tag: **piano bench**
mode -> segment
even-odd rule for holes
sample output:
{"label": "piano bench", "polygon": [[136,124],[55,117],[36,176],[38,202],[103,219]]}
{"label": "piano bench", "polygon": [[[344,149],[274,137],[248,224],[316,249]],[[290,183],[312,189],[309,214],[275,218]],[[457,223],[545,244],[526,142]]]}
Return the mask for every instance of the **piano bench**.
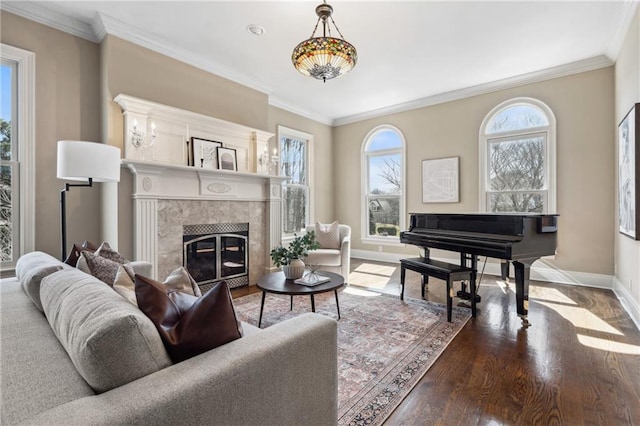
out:
{"label": "piano bench", "polygon": [[422,285],[422,297],[425,298],[425,287],[428,282],[428,277],[431,276],[445,281],[447,294],[447,319],[451,323],[452,311],[453,287],[452,285],[454,281],[468,280],[471,281],[473,269],[463,266],[426,258],[417,257],[417,258],[400,259],[401,267],[401,293],[400,297],[402,301],[404,296],[405,271],[408,269],[420,273],[422,276],[421,287]]}

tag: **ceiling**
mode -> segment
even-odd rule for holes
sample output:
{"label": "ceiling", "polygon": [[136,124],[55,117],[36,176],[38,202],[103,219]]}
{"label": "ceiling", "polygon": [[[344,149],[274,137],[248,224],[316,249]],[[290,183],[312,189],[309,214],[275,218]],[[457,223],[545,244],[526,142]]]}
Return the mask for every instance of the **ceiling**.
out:
{"label": "ceiling", "polygon": [[[295,70],[290,59],[293,47],[311,35],[316,22],[315,7],[321,1],[51,1],[39,2],[2,0],[0,8],[97,42],[109,33],[266,93],[271,104],[328,124],[342,124],[378,115],[446,101],[498,89],[610,65],[614,62],[637,6],[637,1],[533,1],[328,1],[334,8],[333,17],[344,37],[358,49],[358,64],[350,73],[325,83],[302,75]],[[246,30],[252,24],[263,26],[265,33],[258,37]]]}

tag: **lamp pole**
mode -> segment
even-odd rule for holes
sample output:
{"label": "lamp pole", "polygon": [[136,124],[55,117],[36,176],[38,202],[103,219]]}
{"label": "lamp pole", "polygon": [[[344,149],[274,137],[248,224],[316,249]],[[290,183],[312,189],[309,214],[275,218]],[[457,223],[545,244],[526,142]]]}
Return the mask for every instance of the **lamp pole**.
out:
{"label": "lamp pole", "polygon": [[63,262],[66,258],[67,254],[66,239],[66,192],[70,190],[71,187],[92,187],[93,183],[93,178],[88,178],[88,182],[86,183],[73,184],[69,183],[65,183],[65,188],[62,189],[60,193],[61,213],[61,217],[62,251],[61,258]]}

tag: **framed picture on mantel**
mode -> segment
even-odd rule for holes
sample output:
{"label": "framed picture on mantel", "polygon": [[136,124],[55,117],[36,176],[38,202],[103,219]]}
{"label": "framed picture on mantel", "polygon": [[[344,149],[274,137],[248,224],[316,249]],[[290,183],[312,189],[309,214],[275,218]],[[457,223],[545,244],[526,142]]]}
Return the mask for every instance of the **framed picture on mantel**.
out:
{"label": "framed picture on mantel", "polygon": [[217,148],[224,146],[221,142],[195,137],[191,137],[191,157],[192,165],[199,168],[212,169],[217,169],[218,167]]}
{"label": "framed picture on mantel", "polygon": [[640,240],[640,219],[637,210],[640,199],[640,176],[638,176],[640,165],[638,156],[640,152],[640,135],[638,131],[640,124],[640,103],[636,103],[620,123],[618,131],[618,184],[619,206],[619,232],[636,240]]}
{"label": "framed picture on mantel", "polygon": [[236,150],[232,148],[228,148],[218,147],[217,150],[218,163],[219,169],[237,171],[237,159]]}

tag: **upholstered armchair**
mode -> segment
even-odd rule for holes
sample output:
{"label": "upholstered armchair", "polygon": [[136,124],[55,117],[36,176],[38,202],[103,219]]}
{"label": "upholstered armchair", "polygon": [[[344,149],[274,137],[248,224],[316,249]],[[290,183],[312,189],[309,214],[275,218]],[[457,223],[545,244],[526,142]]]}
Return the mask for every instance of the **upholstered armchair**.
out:
{"label": "upholstered armchair", "polygon": [[[308,255],[304,260],[307,265],[322,270],[339,273],[344,277],[345,282],[347,284],[350,270],[350,241],[351,229],[348,225],[338,224],[340,241],[339,248],[322,248],[310,251]],[[316,231],[316,225],[306,225],[306,232]]]}

